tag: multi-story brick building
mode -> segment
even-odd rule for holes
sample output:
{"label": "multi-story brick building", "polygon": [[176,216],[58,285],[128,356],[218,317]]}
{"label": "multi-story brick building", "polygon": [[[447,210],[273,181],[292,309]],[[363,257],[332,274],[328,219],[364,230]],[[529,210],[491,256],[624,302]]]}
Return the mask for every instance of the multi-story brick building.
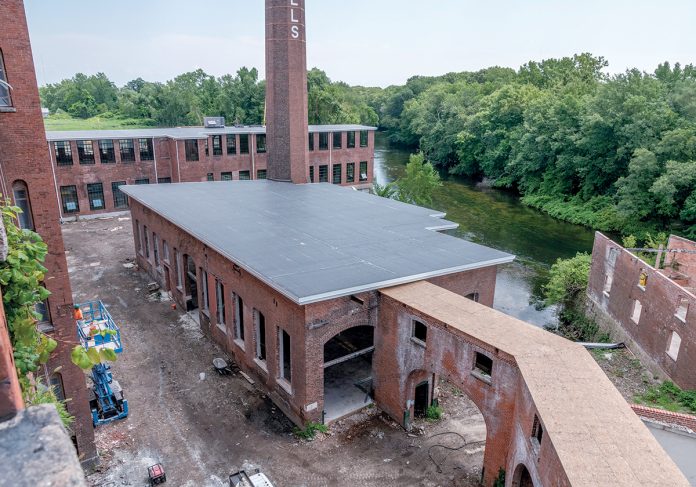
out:
{"label": "multi-story brick building", "polygon": [[[196,127],[129,130],[103,130],[47,132],[55,188],[60,196],[62,218],[67,219],[78,216],[119,212],[128,209],[127,197],[118,189],[121,185],[213,181],[266,179],[268,169],[268,149],[266,139],[266,126],[245,126],[225,127],[219,126],[215,128]],[[305,182],[326,182],[363,189],[372,187],[374,156],[374,133],[376,128],[358,125],[308,126],[307,148],[309,164]]]}
{"label": "multi-story brick building", "polygon": [[694,283],[696,276],[696,242],[672,235],[665,250],[656,255],[656,266],[648,264],[635,252],[625,249],[602,234],[596,233],[588,293],[595,314],[616,339],[625,341],[634,352],[659,375],[667,376],[680,386],[687,389],[696,389],[696,325]]}
{"label": "multi-story brick building", "polygon": [[45,369],[47,382],[51,383],[59,397],[69,399],[67,409],[75,418],[73,429],[74,438],[81,460],[86,464],[96,459],[93,430],[88,401],[85,374],[70,361],[71,348],[77,344],[76,328],[72,315],[72,295],[60,224],[59,198],[55,190],[49,153],[46,147],[46,139],[25,14],[22,0],[3,0],[0,5],[0,83],[0,125],[0,188],[3,195],[9,197],[24,211],[18,222],[21,227],[36,231],[48,245],[48,254],[44,265],[47,269],[44,282],[51,295],[37,310],[42,317],[40,328],[55,338],[59,345]]}

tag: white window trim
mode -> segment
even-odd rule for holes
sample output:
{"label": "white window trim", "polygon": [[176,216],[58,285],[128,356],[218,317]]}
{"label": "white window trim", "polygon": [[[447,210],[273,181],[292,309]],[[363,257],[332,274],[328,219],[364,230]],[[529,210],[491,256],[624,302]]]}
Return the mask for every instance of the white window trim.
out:
{"label": "white window trim", "polygon": [[[672,331],[666,352],[671,359],[676,362],[678,358],[681,346],[682,340],[680,335],[676,332]],[[678,339],[675,341],[675,337]],[[674,345],[676,341],[676,346]]]}

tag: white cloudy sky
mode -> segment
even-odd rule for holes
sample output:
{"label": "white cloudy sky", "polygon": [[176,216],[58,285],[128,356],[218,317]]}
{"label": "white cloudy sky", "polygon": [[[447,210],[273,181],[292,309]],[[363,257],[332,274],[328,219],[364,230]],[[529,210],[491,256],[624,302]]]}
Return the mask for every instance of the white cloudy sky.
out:
{"label": "white cloudy sky", "polygon": [[[355,84],[384,86],[401,83],[414,74],[435,75],[452,71],[475,70],[493,65],[518,67],[526,61],[589,52],[609,59],[609,72],[619,72],[633,66],[651,72],[661,61],[696,63],[696,0],[349,0],[306,0],[308,31],[308,64],[325,70],[332,79]],[[264,6],[263,0],[25,0],[39,84],[54,82],[77,73],[104,72],[119,85],[139,76],[151,81],[163,81],[198,67],[215,76],[234,72],[241,66],[258,67],[263,76]]]}

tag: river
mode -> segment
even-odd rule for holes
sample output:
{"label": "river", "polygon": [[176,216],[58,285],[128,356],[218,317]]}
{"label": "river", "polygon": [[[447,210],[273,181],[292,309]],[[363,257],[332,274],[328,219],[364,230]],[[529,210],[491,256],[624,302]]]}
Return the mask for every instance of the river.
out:
{"label": "river", "polygon": [[[474,182],[448,175],[433,196],[433,208],[447,213],[447,219],[459,224],[459,228],[449,233],[457,237],[514,254],[516,258],[515,262],[501,267],[498,273],[494,308],[523,320],[540,326],[549,325],[554,326],[557,322],[554,308],[542,306],[542,287],[548,278],[548,272],[552,264],[559,258],[573,257],[577,252],[591,252],[595,233],[587,228],[560,221],[521,204],[516,196],[505,191],[477,186]],[[375,180],[381,184],[394,180],[402,175],[410,153],[390,146],[385,136],[378,133],[375,144]]]}

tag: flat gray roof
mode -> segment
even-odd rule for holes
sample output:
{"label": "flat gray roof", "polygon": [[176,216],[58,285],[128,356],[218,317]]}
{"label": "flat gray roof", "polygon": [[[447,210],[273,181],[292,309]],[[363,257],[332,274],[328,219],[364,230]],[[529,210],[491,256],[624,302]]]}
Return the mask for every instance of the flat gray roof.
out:
{"label": "flat gray roof", "polygon": [[[265,126],[231,126],[223,128],[187,127],[138,129],[100,130],[56,131],[46,131],[47,141],[80,140],[118,139],[139,138],[164,137],[176,139],[206,138],[210,135],[227,134],[263,134],[267,131]],[[367,130],[376,131],[376,127],[357,125],[309,125],[309,133],[326,132],[334,132]]]}
{"label": "flat gray roof", "polygon": [[515,259],[512,255],[436,231],[456,228],[457,224],[443,219],[442,213],[330,184],[296,184],[257,180],[243,181],[121,186],[121,191],[204,243],[298,304],[305,304],[462,271],[506,263]]}

